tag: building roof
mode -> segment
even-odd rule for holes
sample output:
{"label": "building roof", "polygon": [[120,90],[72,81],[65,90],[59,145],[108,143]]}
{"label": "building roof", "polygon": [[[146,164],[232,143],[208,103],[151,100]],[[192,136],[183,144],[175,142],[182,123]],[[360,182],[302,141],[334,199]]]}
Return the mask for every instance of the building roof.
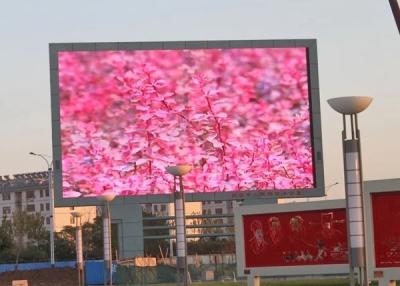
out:
{"label": "building roof", "polygon": [[28,190],[48,187],[48,172],[34,172],[30,173],[26,173],[10,175],[4,175],[0,176],[0,192],[10,192]]}

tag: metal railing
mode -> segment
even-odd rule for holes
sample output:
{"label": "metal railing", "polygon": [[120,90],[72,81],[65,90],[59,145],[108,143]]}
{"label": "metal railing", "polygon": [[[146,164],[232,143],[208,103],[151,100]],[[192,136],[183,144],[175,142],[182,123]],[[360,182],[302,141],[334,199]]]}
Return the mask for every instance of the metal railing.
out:
{"label": "metal railing", "polygon": [[[175,239],[175,235],[171,234],[159,235],[145,235],[146,231],[157,230],[168,230],[175,229],[175,216],[149,216],[147,217],[143,217],[143,222],[144,240],[161,239]],[[200,231],[200,233],[187,234],[187,238],[194,238],[217,237],[234,237],[234,233],[233,229],[234,225],[233,223],[211,223],[205,220],[204,223],[194,224],[187,224],[186,229],[200,229],[223,228],[227,229],[232,228],[232,232],[227,232],[225,231],[221,233],[217,232],[213,233],[204,233]],[[216,219],[233,218],[233,214],[206,214],[202,215],[186,215],[184,219],[189,220],[200,219],[198,220]],[[151,221],[172,221],[172,223],[166,225],[164,224],[147,226],[146,223]]]}

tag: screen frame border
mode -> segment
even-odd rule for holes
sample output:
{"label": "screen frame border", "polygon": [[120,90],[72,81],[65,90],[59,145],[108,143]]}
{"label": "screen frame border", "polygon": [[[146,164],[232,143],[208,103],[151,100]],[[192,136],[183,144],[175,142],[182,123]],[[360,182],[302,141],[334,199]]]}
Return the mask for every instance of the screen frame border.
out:
{"label": "screen frame border", "polygon": [[[249,48],[306,48],[307,52],[308,75],[310,104],[310,117],[314,170],[314,188],[305,189],[271,190],[253,190],[230,192],[190,193],[185,194],[186,201],[242,200],[246,199],[269,198],[321,197],[325,195],[322,142],[320,98],[318,71],[317,44],[316,39],[287,39],[283,40],[239,40],[207,41],[176,41],[154,42],[104,42],[82,43],[49,43],[50,82],[52,136],[53,172],[54,200],[56,207],[73,206],[102,205],[101,200],[97,197],[64,198],[62,194],[62,172],[60,118],[60,105],[58,65],[58,52],[73,51],[113,51],[124,50],[128,51],[139,50],[208,49]],[[132,203],[166,203],[173,202],[174,198],[173,194],[161,194],[159,195],[127,196],[116,197],[114,201]]]}

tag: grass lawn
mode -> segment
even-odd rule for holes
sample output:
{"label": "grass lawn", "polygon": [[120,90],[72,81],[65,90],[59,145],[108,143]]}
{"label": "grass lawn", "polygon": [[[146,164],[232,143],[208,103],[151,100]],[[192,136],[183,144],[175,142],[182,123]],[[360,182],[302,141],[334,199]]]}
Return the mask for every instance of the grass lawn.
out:
{"label": "grass lawn", "polygon": [[[312,280],[300,280],[278,281],[262,281],[261,284],[263,286],[348,286],[349,284],[348,279],[314,279]],[[243,286],[248,285],[244,282],[236,282],[238,283],[230,282],[194,282],[190,285],[199,286],[203,285],[206,286]],[[154,286],[170,286],[176,284],[154,284]],[[377,285],[377,283],[373,283],[370,285]]]}

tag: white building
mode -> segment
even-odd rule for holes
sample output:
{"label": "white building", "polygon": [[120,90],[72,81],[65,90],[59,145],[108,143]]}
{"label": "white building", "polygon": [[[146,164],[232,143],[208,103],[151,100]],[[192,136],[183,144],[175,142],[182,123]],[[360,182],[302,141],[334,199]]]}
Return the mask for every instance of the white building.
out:
{"label": "white building", "polygon": [[[205,215],[233,215],[233,211],[235,207],[239,204],[239,201],[219,201],[215,200],[217,201],[203,201],[202,204],[202,214]],[[214,223],[221,224],[233,224],[233,217],[229,216],[230,217],[220,217],[222,218],[216,217],[213,221]]]}
{"label": "white building", "polygon": [[[0,176],[0,214],[2,218],[4,217],[12,219],[13,212],[20,210],[26,211],[28,213],[40,213],[44,220],[44,224],[47,230],[50,230],[50,218],[51,214],[50,207],[50,195],[48,185],[48,172],[35,172],[33,173],[28,173],[12,175]],[[62,208],[55,208],[54,221],[55,231],[58,232],[66,225],[75,226],[75,219],[71,213],[77,211],[82,214],[82,223],[87,222],[92,222],[96,215],[96,207],[64,207]]]}

